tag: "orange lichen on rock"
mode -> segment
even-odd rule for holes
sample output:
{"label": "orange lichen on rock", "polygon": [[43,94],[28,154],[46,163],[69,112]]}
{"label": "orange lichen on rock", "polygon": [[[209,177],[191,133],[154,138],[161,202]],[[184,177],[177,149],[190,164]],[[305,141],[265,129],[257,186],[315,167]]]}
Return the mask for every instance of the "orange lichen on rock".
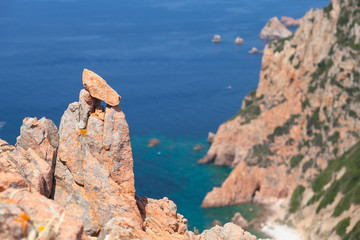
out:
{"label": "orange lichen on rock", "polygon": [[80,129],[80,134],[81,132],[82,137],[86,137],[87,131],[86,127],[85,129]]}
{"label": "orange lichen on rock", "polygon": [[29,222],[30,218],[26,213],[22,211],[20,214],[19,218],[14,218],[13,220],[17,222],[21,223],[22,234],[24,234],[26,231],[29,225]]}

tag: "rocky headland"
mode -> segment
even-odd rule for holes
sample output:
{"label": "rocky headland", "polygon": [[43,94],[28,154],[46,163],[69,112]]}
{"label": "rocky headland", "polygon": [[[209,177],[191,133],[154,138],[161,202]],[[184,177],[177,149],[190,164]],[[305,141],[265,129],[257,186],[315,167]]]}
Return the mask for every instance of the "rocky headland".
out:
{"label": "rocky headland", "polygon": [[292,32],[286,28],[286,27],[277,17],[273,17],[268,21],[261,31],[259,36],[264,39],[270,40],[274,40],[288,37],[292,35]]}
{"label": "rocky headland", "polygon": [[[94,239],[105,240],[128,239],[164,240],[173,239],[181,240],[250,239],[257,240],[254,236],[233,223],[227,223],[222,227],[216,226],[200,234],[196,234],[188,230],[188,221],[178,212],[174,202],[166,198],[158,200],[136,196],[134,184],[133,159],[128,126],[123,112],[119,105],[121,97],[102,78],[93,72],[85,69],[83,73],[83,88],[79,94],[79,100],[70,104],[62,116],[59,129],[50,119],[24,118],[15,147],[0,139],[0,239],[56,239],[67,240]],[[107,107],[101,105],[102,100]]]}
{"label": "rocky headland", "polygon": [[312,9],[302,18],[300,26],[294,34],[290,34],[285,38],[269,43],[264,50],[258,88],[244,98],[240,112],[219,127],[209,151],[200,162],[231,166],[234,168],[224,183],[207,194],[202,203],[202,207],[214,207],[231,205],[251,201],[266,204],[276,212],[269,218],[269,222],[286,224],[294,226],[304,239],[359,239],[360,235],[360,154],[359,135],[360,129],[360,2],[355,0],[334,0],[324,9]]}
{"label": "rocky headland", "polygon": [[297,19],[291,18],[293,17],[282,16],[281,18],[281,22],[286,26],[299,26],[301,22],[301,18]]}

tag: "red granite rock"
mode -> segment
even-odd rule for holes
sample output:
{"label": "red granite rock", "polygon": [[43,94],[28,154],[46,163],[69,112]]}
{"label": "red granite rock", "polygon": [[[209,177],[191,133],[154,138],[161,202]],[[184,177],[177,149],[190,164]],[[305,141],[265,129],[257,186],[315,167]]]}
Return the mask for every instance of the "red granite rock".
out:
{"label": "red granite rock", "polygon": [[279,20],[277,17],[274,17],[269,20],[261,31],[260,33],[260,37],[266,39],[271,40],[284,38],[288,37],[292,35],[292,32],[287,29]]}
{"label": "red granite rock", "polygon": [[[83,224],[71,214],[52,200],[45,197],[37,193],[32,193],[25,190],[19,190],[10,188],[0,193],[0,208],[6,208],[14,216],[18,216],[15,219],[8,216],[4,218],[4,214],[0,214],[0,229],[5,226],[8,232],[4,232],[9,236],[18,236],[20,235],[28,237],[27,239],[34,239],[38,236],[38,239],[76,240],[87,239],[87,238],[83,233]],[[3,232],[4,231],[0,231],[0,237]],[[30,238],[31,235],[34,238]]]}
{"label": "red granite rock", "polygon": [[119,95],[116,91],[109,86],[105,80],[95,73],[87,69],[84,69],[83,74],[83,84],[86,90],[90,93],[93,98],[99,99],[105,102],[111,106],[115,106],[119,105],[121,97]]}

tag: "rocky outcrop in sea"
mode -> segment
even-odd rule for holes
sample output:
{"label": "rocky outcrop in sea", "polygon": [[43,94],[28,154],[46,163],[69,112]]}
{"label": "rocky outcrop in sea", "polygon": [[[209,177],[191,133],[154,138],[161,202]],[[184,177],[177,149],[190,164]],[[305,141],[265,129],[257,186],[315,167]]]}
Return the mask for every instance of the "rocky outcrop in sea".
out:
{"label": "rocky outcrop in sea", "polygon": [[273,17],[268,21],[261,31],[259,36],[264,39],[270,40],[274,40],[279,39],[286,38],[292,35],[292,33],[291,31],[287,29],[285,25],[281,23],[277,17]]}

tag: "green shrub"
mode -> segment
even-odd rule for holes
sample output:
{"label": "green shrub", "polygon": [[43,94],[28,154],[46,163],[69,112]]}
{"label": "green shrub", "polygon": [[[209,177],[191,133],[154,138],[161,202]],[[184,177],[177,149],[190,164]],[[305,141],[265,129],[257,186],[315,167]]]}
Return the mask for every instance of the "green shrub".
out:
{"label": "green shrub", "polygon": [[[273,154],[268,146],[264,143],[265,144],[257,144],[252,147],[251,155],[246,157],[245,160],[247,163],[247,165],[252,166],[256,165],[260,167],[264,168],[268,167],[271,163],[271,160],[266,156],[272,155],[274,155]],[[250,156],[250,161],[248,161],[249,159]]]}
{"label": "green shrub", "polygon": [[322,147],[323,145],[323,140],[322,135],[323,134],[319,133],[318,134],[317,133],[312,141],[313,145],[315,146]]}
{"label": "green shrub", "polygon": [[344,240],[358,240],[360,237],[360,221],[358,221],[351,231],[342,239]]}
{"label": "green shrub", "polygon": [[354,71],[353,76],[353,78],[354,82],[359,83],[360,81],[360,73],[356,71]]}
{"label": "green shrub", "polygon": [[324,192],[325,191],[321,191],[319,192],[314,194],[312,198],[308,201],[306,205],[308,206],[315,203],[316,201],[317,203],[322,196],[323,196]]}
{"label": "green shrub", "polygon": [[273,43],[275,47],[274,53],[277,52],[281,52],[284,48],[284,46],[285,42],[293,38],[294,35],[292,35],[286,38],[283,38],[273,42]]}
{"label": "green shrub", "polygon": [[295,140],[292,138],[290,138],[286,141],[285,145],[288,146],[292,145],[293,144]]}
{"label": "green shrub", "polygon": [[316,213],[319,213],[321,209],[326,207],[327,205],[332,203],[334,200],[339,191],[340,185],[338,181],[335,181],[326,191],[321,201],[316,210]]}
{"label": "green shrub", "polygon": [[256,118],[261,114],[261,110],[259,105],[264,96],[263,95],[257,98],[256,97],[256,90],[252,90],[244,99],[244,107],[238,113],[238,114],[230,118],[229,121],[233,120],[234,119],[239,115],[243,117],[245,121],[241,123],[243,124],[248,123],[252,120]]}
{"label": "green shrub", "polygon": [[348,88],[344,87],[345,91],[351,96],[352,96],[356,93],[360,91],[360,89],[358,87],[354,86],[355,87],[350,87]]}
{"label": "green shrub", "polygon": [[309,85],[308,89],[308,93],[314,93],[318,86],[317,83],[315,86]]}
{"label": "green shrub", "polygon": [[303,164],[302,168],[302,172],[305,173],[307,170],[308,169],[314,165],[314,161],[315,160],[311,159],[310,160]]}
{"label": "green shrub", "polygon": [[328,141],[329,141],[333,144],[337,143],[340,136],[339,132],[337,130],[335,133],[328,137]]}
{"label": "green shrub", "polygon": [[349,21],[349,17],[350,13],[345,6],[343,7],[342,7],[339,18],[337,24],[341,26],[345,26]]}
{"label": "green shrub", "polygon": [[268,146],[265,144],[258,144],[254,145],[252,149],[253,151],[253,152],[252,156],[254,157],[268,155],[272,155],[272,153]]}
{"label": "green shrub", "polygon": [[352,200],[351,198],[342,198],[335,208],[333,214],[333,216],[338,217],[336,216],[340,216],[342,212],[348,210],[350,207]]}
{"label": "green shrub", "polygon": [[347,227],[350,225],[350,217],[348,217],[344,219],[339,222],[338,223],[335,228],[336,233],[343,238],[345,237]]}
{"label": "green shrub", "polygon": [[325,89],[325,84],[326,84],[328,79],[326,75],[325,78],[324,76],[320,82],[320,87],[323,89]]}
{"label": "green shrub", "polygon": [[331,181],[332,177],[332,173],[333,172],[324,170],[324,171],[319,174],[313,181],[312,183],[312,187],[314,192],[320,192],[325,185]]}
{"label": "green shrub", "polygon": [[295,123],[296,123],[296,119],[301,116],[298,114],[294,115],[291,115],[289,119],[281,126],[276,127],[273,133],[267,136],[267,137],[269,140],[269,141],[273,142],[275,137],[284,135],[289,134],[290,130]]}
{"label": "green shrub", "polygon": [[253,104],[244,109],[240,110],[240,112],[239,112],[241,116],[250,118],[251,117],[260,115],[261,111],[259,106],[257,105],[253,105]]}
{"label": "green shrub", "polygon": [[300,60],[296,66],[294,66],[295,69],[299,69],[301,64],[301,62]]}
{"label": "green shrub", "polygon": [[[315,72],[311,75],[312,77],[311,84],[317,81],[323,73],[327,73],[329,69],[330,69],[333,64],[333,61],[330,59],[322,59],[324,60],[320,61]],[[324,82],[322,83],[324,86],[327,80],[326,76],[325,76],[322,81]],[[325,77],[325,81],[324,79]]]}
{"label": "green shrub", "polygon": [[302,103],[302,109],[303,111],[306,107],[310,107],[309,99],[307,97]]}
{"label": "green shrub", "polygon": [[328,60],[323,59],[318,65],[317,72],[318,76],[319,76],[329,70],[332,65],[333,65],[333,63],[332,59],[328,59]]}
{"label": "green shrub", "polygon": [[295,56],[295,54],[293,54],[289,59],[290,64],[292,64],[292,62]]}
{"label": "green shrub", "polygon": [[[344,195],[343,197],[334,209],[333,216],[339,216],[350,207],[351,204],[360,204],[360,142],[357,143],[341,156],[334,160],[330,161],[326,169],[321,172],[312,182],[312,187],[315,193],[312,200],[307,203],[309,204],[313,203],[321,199],[316,211],[318,213],[323,208],[332,203],[339,192],[340,192]],[[336,172],[340,171],[344,167],[347,169],[340,179],[332,179]],[[329,188],[325,190],[322,188],[330,182]]]}
{"label": "green shrub", "polygon": [[333,8],[332,2],[330,2],[330,4],[324,8],[323,9],[324,13],[326,13],[329,19],[330,13],[330,12]]}
{"label": "green shrub", "polygon": [[297,149],[300,151],[302,148],[303,147],[305,146],[309,148],[310,146],[310,141],[308,140],[304,141],[303,142],[298,144]]}
{"label": "green shrub", "polygon": [[290,165],[292,169],[293,168],[297,166],[304,157],[302,154],[298,154],[294,156],[293,156],[290,161]]}
{"label": "green shrub", "polygon": [[[308,119],[307,126],[308,133],[311,132],[312,134],[312,131],[310,131],[313,127],[320,130],[321,128],[321,123],[319,119],[319,114],[320,108],[317,108],[313,113],[313,115]],[[309,135],[311,135],[310,133]]]}
{"label": "green shrub", "polygon": [[352,110],[349,111],[349,116],[355,118],[359,117],[358,116],[356,112]]}
{"label": "green shrub", "polygon": [[300,206],[301,204],[303,192],[305,191],[305,187],[304,187],[301,185],[299,185],[293,192],[290,202],[290,203],[289,211],[292,213],[296,212]]}

